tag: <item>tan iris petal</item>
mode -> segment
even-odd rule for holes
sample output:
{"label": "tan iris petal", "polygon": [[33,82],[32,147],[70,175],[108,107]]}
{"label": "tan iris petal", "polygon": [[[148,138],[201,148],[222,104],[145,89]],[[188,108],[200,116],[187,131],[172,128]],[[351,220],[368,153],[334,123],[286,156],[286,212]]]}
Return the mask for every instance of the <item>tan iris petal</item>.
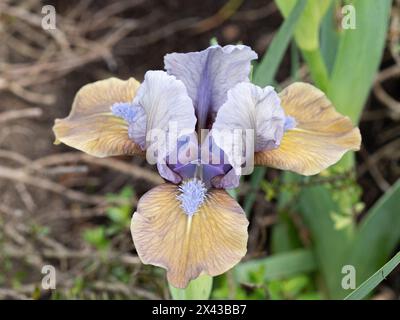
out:
{"label": "tan iris petal", "polygon": [[338,113],[323,92],[309,84],[303,83],[294,83],[280,93],[281,103],[287,115],[294,117],[297,123],[295,128],[286,132],[278,149],[259,152],[255,154],[255,164],[269,166],[285,170],[290,170],[305,175],[311,175],[316,174],[335,163],[349,150],[359,150],[361,141],[360,133],[358,128],[353,126],[350,119]]}
{"label": "tan iris petal", "polygon": [[182,288],[186,287],[189,281],[203,273],[214,276],[224,273],[238,263],[245,254],[248,236],[247,231],[248,221],[242,209],[236,201],[223,190],[219,189],[210,190],[205,201],[191,218],[184,213],[176,197],[179,191],[177,186],[170,184],[163,184],[147,192],[138,203],[137,212],[133,215],[131,229],[133,239],[137,252],[143,263],[156,265],[167,269],[167,279],[175,287]]}
{"label": "tan iris petal", "polygon": [[57,144],[61,142],[94,156],[101,157],[118,155],[142,153],[140,147],[128,138],[128,124],[121,118],[114,116],[111,112],[111,106],[117,102],[130,102],[134,97],[139,86],[139,82],[132,78],[126,81],[115,78],[111,78],[86,85],[80,89],[75,97],[70,114],[67,118],[61,119],[56,119],[53,129],[56,139]]}

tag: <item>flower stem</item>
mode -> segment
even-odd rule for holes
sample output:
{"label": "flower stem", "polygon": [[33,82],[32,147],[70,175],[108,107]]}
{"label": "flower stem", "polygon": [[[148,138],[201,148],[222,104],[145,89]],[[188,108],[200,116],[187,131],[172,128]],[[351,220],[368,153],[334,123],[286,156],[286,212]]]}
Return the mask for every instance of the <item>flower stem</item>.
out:
{"label": "flower stem", "polygon": [[191,281],[185,289],[176,288],[169,284],[169,287],[171,295],[174,300],[208,300],[210,296],[212,288],[213,281],[213,277],[206,275],[202,275],[197,278]]}
{"label": "flower stem", "polygon": [[329,78],[327,69],[319,48],[312,50],[302,50],[303,57],[307,64],[309,68],[312,78],[315,83],[320,89],[326,93],[328,88],[329,82]]}

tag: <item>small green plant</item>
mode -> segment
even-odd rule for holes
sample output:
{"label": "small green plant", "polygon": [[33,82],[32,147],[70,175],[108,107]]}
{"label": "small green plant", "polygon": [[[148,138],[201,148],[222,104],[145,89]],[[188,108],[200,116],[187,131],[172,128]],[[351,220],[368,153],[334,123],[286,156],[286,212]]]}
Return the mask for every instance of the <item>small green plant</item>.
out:
{"label": "small green plant", "polygon": [[102,251],[107,250],[110,246],[110,238],[120,232],[125,232],[129,230],[130,222],[133,211],[132,199],[135,199],[135,193],[132,187],[126,186],[117,194],[107,194],[108,206],[106,210],[106,215],[109,220],[107,224],[84,230],[83,237],[85,241],[97,249]]}
{"label": "small green plant", "polygon": [[109,248],[110,244],[110,242],[106,235],[106,227],[102,226],[97,227],[85,230],[83,236],[86,242],[90,244],[99,250],[105,250]]}
{"label": "small green plant", "polygon": [[[133,188],[129,186],[125,186],[118,195],[110,194],[107,197],[110,204],[106,211],[107,216],[110,220],[111,224],[107,227],[106,232],[107,235],[113,235],[119,232],[129,229],[133,212],[132,199],[135,199],[135,193]],[[122,203],[119,205],[112,205],[112,203]]]}

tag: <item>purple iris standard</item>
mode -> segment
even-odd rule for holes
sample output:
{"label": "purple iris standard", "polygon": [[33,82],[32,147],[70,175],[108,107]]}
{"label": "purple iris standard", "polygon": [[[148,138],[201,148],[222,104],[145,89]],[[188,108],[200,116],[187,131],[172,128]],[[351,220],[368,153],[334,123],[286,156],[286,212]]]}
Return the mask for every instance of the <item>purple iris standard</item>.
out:
{"label": "purple iris standard", "polygon": [[347,150],[358,150],[361,139],[358,128],[354,128],[350,120],[336,112],[331,103],[321,91],[309,84],[295,82],[278,95],[272,86],[261,88],[248,82],[252,62],[258,55],[245,45],[212,46],[200,52],[166,54],[164,61],[166,71],[148,71],[140,85],[134,78],[124,81],[112,78],[84,86],[77,94],[69,117],[56,121],[54,128],[56,140],[98,157],[132,154],[146,155],[148,161],[157,165],[159,173],[168,182],[154,188],[141,197],[132,219],[131,231],[137,253],[143,262],[166,268],[168,281],[176,287],[185,288],[189,281],[204,273],[213,276],[223,273],[239,262],[246,252],[248,220],[240,206],[224,189],[238,187],[240,175],[250,173],[255,165],[265,165],[306,175],[316,174],[339,160]]}

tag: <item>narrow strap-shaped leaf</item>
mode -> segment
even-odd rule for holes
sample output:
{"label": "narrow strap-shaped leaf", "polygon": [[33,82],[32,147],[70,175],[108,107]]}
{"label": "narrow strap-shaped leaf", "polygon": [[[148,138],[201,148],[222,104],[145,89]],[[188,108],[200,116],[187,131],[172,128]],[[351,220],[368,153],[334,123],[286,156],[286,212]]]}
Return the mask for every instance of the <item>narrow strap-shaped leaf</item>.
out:
{"label": "narrow strap-shaped leaf", "polygon": [[257,67],[255,71],[253,82],[260,86],[265,86],[271,83],[273,80],[287,48],[293,35],[296,25],[304,9],[307,2],[306,0],[299,0],[296,5],[282,25],[272,41],[268,49],[261,62]]}
{"label": "narrow strap-shaped leaf", "polygon": [[377,271],[350,294],[344,298],[347,300],[360,300],[364,298],[371,293],[373,289],[377,287],[400,263],[400,251],[394,257],[381,268]]}
{"label": "narrow strap-shaped leaf", "polygon": [[329,89],[327,93],[329,97],[339,112],[347,115],[356,123],[359,119],[365,102],[367,98],[378,67],[381,60],[387,32],[392,0],[355,0],[350,2],[354,7],[356,15],[356,22],[355,29],[344,29],[339,41],[339,45],[334,66],[332,71]]}
{"label": "narrow strap-shaped leaf", "polygon": [[277,254],[267,258],[249,261],[238,265],[235,269],[235,275],[239,282],[251,282],[248,278],[251,272],[257,272],[264,271],[264,281],[286,278],[296,274],[307,272],[311,272],[316,269],[316,265],[313,254],[310,250],[303,249],[299,249],[293,251]]}
{"label": "narrow strap-shaped leaf", "polygon": [[328,73],[331,73],[334,65],[338,44],[339,39],[339,35],[336,29],[335,20],[334,22],[335,15],[335,11],[337,3],[335,0],[330,6],[322,21],[320,33],[321,33],[321,53],[324,59]]}

